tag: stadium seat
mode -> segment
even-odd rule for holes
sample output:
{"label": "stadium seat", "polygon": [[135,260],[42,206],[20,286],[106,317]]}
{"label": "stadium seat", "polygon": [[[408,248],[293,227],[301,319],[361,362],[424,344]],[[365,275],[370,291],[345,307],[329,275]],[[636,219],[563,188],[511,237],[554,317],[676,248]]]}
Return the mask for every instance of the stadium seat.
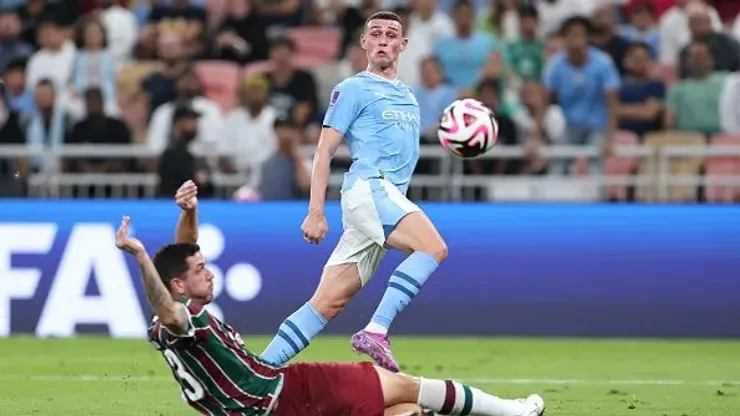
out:
{"label": "stadium seat", "polygon": [[[740,177],[740,157],[736,156],[722,156],[720,157],[708,157],[706,161],[705,172],[705,176],[710,179],[713,176],[736,176]],[[740,200],[740,187],[720,186],[707,186],[704,190],[706,200],[712,202],[732,202]],[[718,135],[710,139],[710,146],[723,146],[734,145],[740,147],[740,136],[726,135]]]}
{"label": "stadium seat", "polygon": [[[699,133],[680,131],[661,131],[647,134],[644,138],[644,144],[654,149],[655,153],[652,162],[652,167],[655,171],[650,171],[650,166],[644,162],[640,169],[640,175],[650,174],[658,181],[646,186],[638,186],[637,199],[641,201],[654,201],[658,199],[660,182],[659,161],[664,148],[670,146],[691,146],[704,147],[706,143],[705,137]],[[704,158],[700,157],[690,156],[688,157],[674,157],[669,161],[668,170],[668,175],[700,175]],[[696,200],[696,186],[671,186],[668,190],[667,200],[675,202],[692,202]]]}
{"label": "stadium seat", "polygon": [[236,104],[236,92],[239,81],[240,67],[234,63],[223,61],[201,61],[196,64],[195,69],[199,77],[204,88],[204,93],[206,97],[218,103],[221,107],[223,111],[228,111],[234,108]]}
{"label": "stadium seat", "polygon": [[241,79],[245,79],[250,77],[254,75],[261,74],[268,72],[272,69],[272,62],[264,60],[266,61],[259,61],[248,64],[242,69]]}
{"label": "stadium seat", "polygon": [[338,28],[332,27],[297,27],[289,31],[288,35],[295,43],[297,47],[298,55],[305,56],[310,56],[323,59],[324,62],[329,62],[335,60],[339,52],[341,44],[341,32]]}
{"label": "stadium seat", "polygon": [[[631,176],[638,164],[640,158],[621,156],[612,156],[605,160],[605,174],[608,176],[623,178]],[[639,138],[635,133],[627,131],[618,131],[615,138],[615,144],[618,146],[636,146],[639,142]],[[606,192],[607,198],[623,201],[627,199],[627,192],[628,186],[624,185],[612,185],[607,187]]]}

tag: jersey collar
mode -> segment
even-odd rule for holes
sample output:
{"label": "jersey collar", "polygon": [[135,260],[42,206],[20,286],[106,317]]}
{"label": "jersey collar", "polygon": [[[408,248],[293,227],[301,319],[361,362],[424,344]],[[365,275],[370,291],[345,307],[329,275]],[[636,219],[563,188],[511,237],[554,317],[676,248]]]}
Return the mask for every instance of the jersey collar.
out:
{"label": "jersey collar", "polygon": [[398,78],[391,80],[381,76],[365,70],[363,73],[368,75],[371,77],[393,84],[395,86],[397,86],[400,82]]}

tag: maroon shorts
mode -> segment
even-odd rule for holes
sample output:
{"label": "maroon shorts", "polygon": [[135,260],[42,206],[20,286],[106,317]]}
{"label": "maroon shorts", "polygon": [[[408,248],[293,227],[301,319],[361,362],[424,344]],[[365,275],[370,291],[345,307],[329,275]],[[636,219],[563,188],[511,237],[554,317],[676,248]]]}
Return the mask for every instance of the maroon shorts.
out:
{"label": "maroon shorts", "polygon": [[373,365],[367,362],[361,363],[297,363],[286,367],[283,389],[279,396],[275,416],[383,416],[385,408],[382,390],[379,378]]}

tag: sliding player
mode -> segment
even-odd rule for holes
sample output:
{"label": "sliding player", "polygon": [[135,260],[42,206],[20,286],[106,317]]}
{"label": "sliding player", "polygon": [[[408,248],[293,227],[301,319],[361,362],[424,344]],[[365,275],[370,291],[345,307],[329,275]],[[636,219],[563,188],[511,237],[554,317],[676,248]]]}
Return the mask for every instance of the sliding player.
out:
{"label": "sliding player", "polygon": [[419,106],[410,89],[396,79],[398,57],[407,45],[402,21],[395,13],[379,12],[369,16],[360,42],[368,54],[368,70],[340,82],[332,92],[315,158],[308,215],[301,228],[305,239],[316,245],[326,237],[328,229],[324,208],[331,159],[344,138],[354,161],[344,179],[341,200],[344,231],[322,274],[321,280],[312,298],[282,323],[276,336],[260,356],[271,363],[283,364],[301,351],[372,277],[388,246],[410,254],[392,274],[385,293],[369,324],[350,339],[355,351],[368,355],[379,365],[393,372],[399,371],[399,367],[390,350],[388,330],[395,317],[413,300],[429,277],[447,257],[446,244],[428,217],[405,196],[411,177],[419,158]]}
{"label": "sliding player", "polygon": [[204,306],[213,299],[213,274],[206,266],[206,261],[197,244],[197,189],[193,183],[186,183],[178,192],[177,200],[183,211],[176,232],[177,243],[162,246],[152,261],[141,242],[129,235],[130,218],[124,216],[116,236],[116,246],[134,257],[142,271],[142,279],[147,298],[155,314],[148,338],[162,354],[177,381],[188,404],[202,414],[213,415],[333,416],[338,415],[367,416],[397,415],[420,407],[444,414],[506,416],[540,416],[544,410],[543,399],[536,394],[520,400],[502,399],[453,381],[418,378],[385,370],[368,363],[300,363],[287,366],[272,366],[245,349],[241,336],[229,326],[208,313]]}

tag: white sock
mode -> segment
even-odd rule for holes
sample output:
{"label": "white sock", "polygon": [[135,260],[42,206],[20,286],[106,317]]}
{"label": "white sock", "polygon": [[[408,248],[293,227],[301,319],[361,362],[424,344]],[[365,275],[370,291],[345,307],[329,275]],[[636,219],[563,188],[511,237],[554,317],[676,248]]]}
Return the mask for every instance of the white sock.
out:
{"label": "white sock", "polygon": [[379,324],[374,322],[370,322],[365,328],[365,331],[378,334],[386,335],[388,331],[388,328],[386,328]]}
{"label": "white sock", "polygon": [[421,377],[418,403],[422,408],[429,409],[444,415],[468,415],[491,416],[523,416],[525,409],[525,404],[514,400],[502,399],[456,382],[448,380],[425,379]]}

